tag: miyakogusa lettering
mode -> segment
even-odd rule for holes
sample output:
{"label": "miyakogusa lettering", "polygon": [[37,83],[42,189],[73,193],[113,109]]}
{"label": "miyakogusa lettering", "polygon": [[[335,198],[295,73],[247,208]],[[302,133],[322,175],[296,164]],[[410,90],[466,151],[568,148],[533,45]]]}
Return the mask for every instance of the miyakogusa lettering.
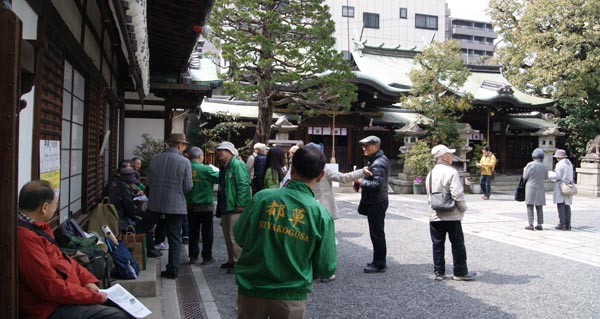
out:
{"label": "miyakogusa lettering", "polygon": [[258,227],[264,229],[291,237],[307,242],[309,241],[309,236],[305,233],[287,226],[283,226],[280,224],[275,224],[271,222],[260,220],[258,226]]}

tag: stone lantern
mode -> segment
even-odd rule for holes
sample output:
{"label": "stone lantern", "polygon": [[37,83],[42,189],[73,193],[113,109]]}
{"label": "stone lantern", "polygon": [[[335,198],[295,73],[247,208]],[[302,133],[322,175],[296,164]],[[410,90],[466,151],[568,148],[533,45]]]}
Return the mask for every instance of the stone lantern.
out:
{"label": "stone lantern", "polygon": [[549,170],[553,170],[553,155],[556,150],[556,136],[565,136],[565,133],[559,131],[558,127],[545,127],[547,128],[542,128],[535,132],[530,135],[534,136],[538,136],[538,147],[543,150],[544,154],[544,158],[543,163],[547,166]]}
{"label": "stone lantern", "polygon": [[401,128],[396,130],[396,132],[403,136],[404,140],[404,145],[399,148],[400,152],[404,154],[419,140],[419,136],[423,135],[427,132],[421,128],[416,122],[412,121],[405,125]]}

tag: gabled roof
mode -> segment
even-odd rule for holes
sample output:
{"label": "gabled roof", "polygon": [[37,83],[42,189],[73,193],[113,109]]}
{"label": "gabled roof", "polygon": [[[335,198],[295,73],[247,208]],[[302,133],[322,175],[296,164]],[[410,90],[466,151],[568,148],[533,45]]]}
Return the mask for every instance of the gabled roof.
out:
{"label": "gabled roof", "polygon": [[508,80],[501,74],[499,69],[493,70],[471,70],[471,74],[462,87],[456,93],[461,95],[466,92],[471,93],[474,97],[474,105],[490,105],[498,103],[513,104],[513,112],[519,112],[536,110],[545,108],[555,103],[555,100],[533,96],[525,93],[511,86]]}
{"label": "gabled roof", "polygon": [[[468,66],[471,74],[463,86],[457,90],[449,89],[453,93],[460,95],[470,92],[474,97],[473,105],[493,106],[505,108],[509,113],[534,111],[543,109],[554,104],[555,100],[533,96],[513,88],[507,79],[502,75],[498,66],[491,66],[482,67]],[[409,75],[410,71],[418,67],[413,64],[414,56],[419,53],[411,50],[402,50],[389,48],[371,47],[365,46],[358,50],[351,53],[359,71],[354,73],[364,78],[368,77],[372,86],[376,88],[381,85],[402,90],[409,90],[412,85]]]}
{"label": "gabled roof", "polygon": [[[258,115],[258,106],[257,102],[248,101],[232,100],[216,98],[204,98],[204,99],[200,106],[202,113],[215,114],[218,112],[227,112],[231,114],[236,114],[240,119],[251,120],[257,119]],[[277,119],[284,114],[282,114],[273,112],[273,119]]]}

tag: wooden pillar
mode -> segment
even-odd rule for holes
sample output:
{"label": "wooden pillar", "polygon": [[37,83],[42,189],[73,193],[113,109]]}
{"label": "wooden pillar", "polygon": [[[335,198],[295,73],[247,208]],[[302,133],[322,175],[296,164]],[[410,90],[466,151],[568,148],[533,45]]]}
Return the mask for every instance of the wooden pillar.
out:
{"label": "wooden pillar", "polygon": [[0,212],[1,216],[0,231],[0,312],[3,318],[18,318],[17,264],[16,227],[18,160],[18,107],[20,99],[19,87],[20,69],[20,49],[22,29],[22,24],[14,12],[0,8],[0,71],[0,126],[0,145],[2,146],[0,154],[0,183],[1,187],[0,196]]}

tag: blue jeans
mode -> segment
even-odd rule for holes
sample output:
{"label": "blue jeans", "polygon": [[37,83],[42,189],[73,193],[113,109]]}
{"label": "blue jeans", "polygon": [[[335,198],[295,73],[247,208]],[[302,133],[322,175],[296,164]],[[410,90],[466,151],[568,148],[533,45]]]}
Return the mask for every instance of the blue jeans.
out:
{"label": "blue jeans", "polygon": [[445,248],[446,232],[451,242],[453,259],[453,274],[456,276],[463,276],[468,273],[466,249],[464,243],[464,237],[462,229],[461,221],[440,221],[436,222],[430,222],[430,234],[433,246],[433,252],[434,272],[444,275],[445,273]]}
{"label": "blue jeans", "polygon": [[485,197],[490,197],[491,191],[491,175],[481,175],[480,180],[480,185],[483,193]]}

